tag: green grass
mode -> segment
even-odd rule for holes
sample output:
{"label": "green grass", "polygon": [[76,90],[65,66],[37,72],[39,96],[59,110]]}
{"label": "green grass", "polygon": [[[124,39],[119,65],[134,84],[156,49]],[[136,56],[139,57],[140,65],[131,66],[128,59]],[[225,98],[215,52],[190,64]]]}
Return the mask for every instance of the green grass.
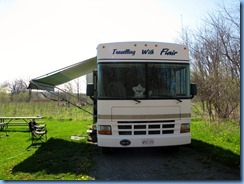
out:
{"label": "green grass", "polygon": [[191,125],[192,142],[191,147],[201,152],[210,159],[221,162],[223,164],[236,168],[240,167],[240,127],[239,123],[233,122],[211,123],[202,121],[198,119],[193,119]]}
{"label": "green grass", "polygon": [[[88,121],[92,120],[92,116],[85,112],[71,105],[69,106],[65,105],[65,106],[58,105],[58,103],[56,102],[51,102],[48,101],[44,102],[28,102],[30,103],[25,102],[15,103],[16,102],[6,103],[0,103],[0,116],[33,116],[40,115],[46,118],[53,119],[51,118],[62,120],[62,119],[77,120],[81,120]],[[84,109],[90,112],[92,112],[92,107],[86,106],[85,105]]]}
{"label": "green grass", "polygon": [[204,160],[214,160],[222,163],[223,164],[231,167],[240,168],[240,123],[232,121],[214,121],[209,118],[206,113],[203,113],[202,108],[200,103],[192,103],[192,121],[191,126],[192,142],[191,147],[196,150],[200,153],[203,153]]}
{"label": "green grass", "polygon": [[[48,139],[45,143],[33,146],[31,141],[29,132],[27,132],[28,127],[9,127],[9,136],[7,136],[1,131],[0,146],[1,157],[0,162],[0,179],[3,180],[82,180],[93,179],[89,175],[89,170],[93,163],[92,156],[96,146],[87,143],[86,131],[91,122],[87,121],[78,121],[45,119],[48,131],[47,135]],[[77,136],[84,137],[84,139],[77,141],[71,140],[71,136]]]}

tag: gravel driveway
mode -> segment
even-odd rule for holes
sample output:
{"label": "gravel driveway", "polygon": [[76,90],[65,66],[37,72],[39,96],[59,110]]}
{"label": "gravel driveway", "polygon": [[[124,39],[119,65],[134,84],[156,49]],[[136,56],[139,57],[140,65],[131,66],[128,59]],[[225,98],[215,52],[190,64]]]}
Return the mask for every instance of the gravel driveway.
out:
{"label": "gravel driveway", "polygon": [[240,170],[236,170],[208,160],[200,155],[194,150],[186,146],[180,146],[178,151],[167,148],[138,148],[120,149],[116,149],[113,153],[106,155],[103,154],[100,148],[97,148],[97,153],[95,157],[95,164],[92,170],[91,176],[96,180],[107,181],[136,181],[140,180],[149,181],[155,180],[160,181],[200,181],[223,180],[240,180]]}

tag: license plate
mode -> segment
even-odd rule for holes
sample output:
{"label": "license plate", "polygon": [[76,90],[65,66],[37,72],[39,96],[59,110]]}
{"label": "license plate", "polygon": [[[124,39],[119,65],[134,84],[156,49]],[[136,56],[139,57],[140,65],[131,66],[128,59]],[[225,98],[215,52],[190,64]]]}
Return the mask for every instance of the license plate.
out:
{"label": "license plate", "polygon": [[154,140],[152,139],[145,139],[143,140],[142,141],[142,145],[153,145],[154,144]]}

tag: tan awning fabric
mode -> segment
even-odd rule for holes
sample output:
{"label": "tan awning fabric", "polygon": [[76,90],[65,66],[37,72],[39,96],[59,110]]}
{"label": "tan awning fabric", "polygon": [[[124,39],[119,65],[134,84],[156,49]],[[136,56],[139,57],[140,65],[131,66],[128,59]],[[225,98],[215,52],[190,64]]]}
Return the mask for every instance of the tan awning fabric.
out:
{"label": "tan awning fabric", "polygon": [[94,58],[91,58],[81,62],[75,64],[61,69],[42,76],[31,80],[29,85],[28,88],[29,89],[36,89],[49,90],[47,91],[53,90],[55,86],[63,84],[81,76],[82,76],[91,72],[95,69],[97,68],[97,57],[92,57]]}

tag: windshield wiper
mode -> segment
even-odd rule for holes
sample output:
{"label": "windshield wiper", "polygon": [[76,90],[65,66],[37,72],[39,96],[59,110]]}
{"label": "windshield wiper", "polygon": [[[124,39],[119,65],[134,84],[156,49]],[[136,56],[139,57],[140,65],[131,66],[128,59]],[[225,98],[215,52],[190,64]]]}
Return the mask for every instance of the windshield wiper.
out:
{"label": "windshield wiper", "polygon": [[176,99],[178,102],[182,102],[182,101],[179,97],[173,96],[168,96],[172,99]]}
{"label": "windshield wiper", "polygon": [[137,99],[132,99],[137,102],[137,104],[141,103],[141,101]]}
{"label": "windshield wiper", "polygon": [[182,100],[178,98],[175,98],[177,101],[182,102]]}

